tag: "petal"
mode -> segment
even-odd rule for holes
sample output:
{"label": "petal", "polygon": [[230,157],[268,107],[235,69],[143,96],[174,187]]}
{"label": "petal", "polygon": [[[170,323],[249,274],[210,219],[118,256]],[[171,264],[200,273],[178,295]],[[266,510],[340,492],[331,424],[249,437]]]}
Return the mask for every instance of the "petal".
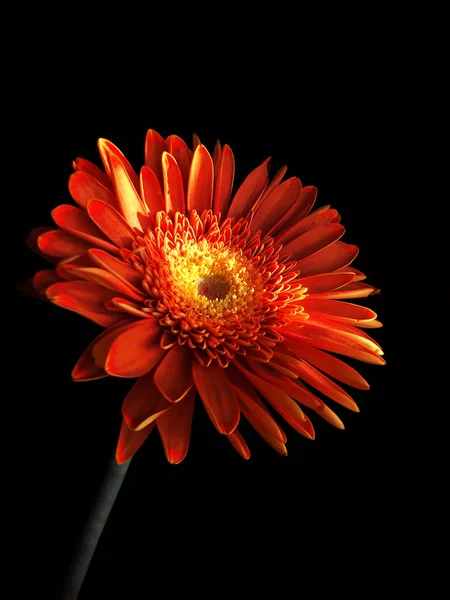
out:
{"label": "petal", "polygon": [[[316,201],[318,189],[314,186],[304,186],[302,189],[294,205],[279,222],[272,232],[272,236],[283,235],[285,231],[289,231],[296,226],[297,223],[306,215],[307,215]],[[291,241],[295,236],[286,241]]]}
{"label": "petal", "polygon": [[240,363],[236,362],[236,366],[242,371],[245,376],[260,393],[295,430],[311,440],[312,438],[304,426],[305,417],[302,411],[296,402],[285,393],[280,387],[265,380],[255,374],[248,369],[244,368]]}
{"label": "petal", "polygon": [[154,379],[155,384],[166,399],[171,402],[178,402],[187,394],[194,384],[192,372],[192,351],[186,344],[182,346],[177,344],[167,351],[164,357],[155,370]]}
{"label": "petal", "polygon": [[114,193],[113,185],[106,173],[104,172],[92,162],[82,158],[78,158],[73,161],[73,167],[75,171],[82,171],[87,173],[90,175],[111,192]]}
{"label": "petal", "polygon": [[370,386],[364,378],[354,369],[336,357],[310,345],[299,341],[288,340],[287,345],[295,355],[306,360],[322,371],[346,384],[361,390],[368,390]]}
{"label": "petal", "polygon": [[82,171],[77,171],[69,177],[69,190],[72,197],[82,208],[85,208],[90,199],[96,199],[101,200],[114,207],[118,206],[116,197],[112,192],[91,175],[89,173]]}
{"label": "petal", "polygon": [[74,381],[87,381],[107,377],[107,373],[103,369],[104,360],[102,361],[97,350],[94,357],[94,347],[100,348],[105,345],[109,346],[115,338],[119,331],[127,326],[122,323],[110,327],[104,331],[92,341],[83,353],[73,368],[71,376]]}
{"label": "petal", "polygon": [[182,176],[184,188],[186,191],[188,188],[188,184],[192,158],[192,153],[182,138],[176,135],[170,135],[166,140],[166,146],[168,151],[175,159],[180,169]]}
{"label": "petal", "polygon": [[145,144],[145,165],[149,167],[154,172],[157,177],[161,187],[163,186],[162,163],[162,153],[168,149],[165,142],[161,135],[150,128],[147,133]]}
{"label": "petal", "polygon": [[162,156],[162,162],[164,189],[165,209],[166,213],[175,212],[185,213],[185,196],[182,177],[180,170],[173,156],[166,152],[164,152]]}
{"label": "petal", "polygon": [[146,215],[146,211],[138,193],[136,188],[121,161],[113,153],[110,157],[110,164],[116,192],[121,213],[128,224],[132,227],[142,230],[141,222],[138,215]]}
{"label": "petal", "polygon": [[285,245],[299,236],[321,225],[334,222],[333,218],[339,215],[336,210],[332,209],[327,205],[319,208],[307,216],[286,223],[285,229],[281,230],[277,239],[277,243],[281,243]]}
{"label": "petal", "polygon": [[39,249],[38,242],[39,237],[44,233],[54,231],[54,227],[38,227],[32,229],[28,235],[26,239],[25,243],[32,251],[36,253],[42,257],[48,262],[56,265],[59,261],[57,258],[48,256]]}
{"label": "petal", "polygon": [[300,179],[294,177],[289,179],[276,188],[261,202],[253,219],[251,225],[251,232],[256,234],[256,231],[261,230],[265,233],[271,233],[272,229],[277,225],[295,203],[301,191],[302,187]]}
{"label": "petal", "polygon": [[237,429],[227,436],[230,442],[239,454],[240,454],[242,458],[246,459],[250,459],[250,451],[243,437]]}
{"label": "petal", "polygon": [[229,203],[231,196],[234,179],[235,165],[234,156],[231,148],[226,144],[223,149],[215,171],[214,184],[214,194],[213,209],[215,214],[220,213],[221,215],[225,215],[228,209]]}
{"label": "petal", "polygon": [[59,306],[80,314],[85,317],[104,327],[108,327],[124,319],[122,314],[108,312],[104,306],[105,302],[112,299],[114,293],[90,282],[84,281],[66,281],[53,284],[47,290],[47,296],[50,301]]}
{"label": "petal", "polygon": [[129,428],[123,420],[122,422],[116,453],[116,460],[119,465],[124,463],[131,458],[142,445],[154,428],[154,423],[139,431],[134,431]]}
{"label": "petal", "polygon": [[[333,244],[344,234],[345,230],[343,226],[339,224],[332,223],[317,227],[300,236],[283,247],[283,252],[291,255],[289,259],[299,261],[307,257],[310,257]],[[301,270],[301,262],[299,266]]]}
{"label": "petal", "polygon": [[55,229],[42,234],[38,238],[37,243],[40,250],[44,253],[54,257],[68,257],[83,253],[93,246],[92,244],[60,229]]}
{"label": "petal", "polygon": [[141,319],[130,324],[124,332],[117,336],[110,348],[108,354],[105,364],[105,370],[111,375],[129,378],[142,376],[152,369],[159,361],[165,352],[159,345],[161,334],[161,329],[157,319]]}
{"label": "petal", "polygon": [[[68,232],[88,242],[91,246],[98,247],[113,253],[118,253],[117,247],[113,245],[104,237],[102,233],[94,224],[86,213],[82,210],[71,205],[60,205],[51,211],[52,218],[59,227]],[[113,210],[108,204],[103,204]]]}
{"label": "petal", "polygon": [[270,158],[268,158],[258,167],[251,172],[246,178],[237,191],[232,201],[227,217],[232,218],[238,218],[247,216],[258,200],[266,187],[268,182],[268,175]]}
{"label": "petal", "polygon": [[106,303],[107,309],[112,310],[117,309],[128,313],[139,318],[154,318],[148,313],[142,311],[140,305],[129,300],[124,298],[113,298],[111,301]]}
{"label": "petal", "polygon": [[33,287],[35,291],[39,294],[45,294],[49,286],[53,284],[61,281],[60,277],[56,273],[55,269],[48,269],[39,271],[33,276],[32,281]]}
{"label": "petal", "polygon": [[215,145],[214,148],[212,157],[215,170],[217,166],[222,154],[222,149],[221,145],[220,140],[217,140]]}
{"label": "petal", "polygon": [[365,283],[351,282],[337,290],[324,292],[315,295],[315,298],[320,299],[352,299],[365,297],[378,294],[380,290]]}
{"label": "petal", "polygon": [[87,213],[92,220],[103,233],[119,248],[123,247],[130,248],[135,237],[134,232],[119,212],[113,207],[100,200],[93,199],[88,202],[87,207]]}
{"label": "petal", "polygon": [[203,211],[211,209],[212,205],[214,170],[212,158],[207,150],[203,145],[198,145],[193,156],[190,172],[187,196],[187,211],[196,210],[200,216]]}
{"label": "petal", "polygon": [[343,267],[345,268],[339,270],[339,272],[350,272],[354,274],[355,275],[354,279],[355,283],[366,279],[366,275],[359,270],[353,266],[351,267]]}
{"label": "petal", "polygon": [[182,401],[172,405],[171,409],[161,415],[156,422],[157,426],[163,445],[165,454],[169,463],[174,464],[179,464],[186,456],[189,446],[191,434],[191,428],[196,392],[194,387]]}
{"label": "petal", "polygon": [[[101,138],[98,141],[98,147],[105,169],[112,181],[112,168],[111,161],[112,157],[120,161],[132,183],[135,188],[138,189],[139,183],[138,178],[134,170],[122,152],[112,143],[105,139]],[[100,200],[104,198],[96,198]]]}
{"label": "petal", "polygon": [[95,283],[107,289],[126,296],[135,300],[140,301],[144,298],[143,294],[137,293],[134,291],[133,287],[125,283],[107,270],[94,267],[77,267],[67,263],[63,267],[70,272],[75,274],[81,279]]}
{"label": "petal", "polygon": [[233,432],[238,425],[240,414],[238,403],[224,369],[217,364],[217,361],[213,361],[209,367],[203,367],[198,361],[193,360],[193,375],[195,384],[208,414],[215,427],[219,432],[227,435]]}
{"label": "petal", "polygon": [[274,177],[271,180],[262,194],[256,206],[258,209],[258,204],[262,203],[262,202],[275,188],[279,186],[284,176],[287,171],[287,166],[282,166],[276,173]]}
{"label": "petal", "polygon": [[300,277],[315,275],[321,273],[325,273],[334,271],[350,264],[355,258],[359,251],[357,247],[353,245],[345,244],[337,241],[336,243],[322,250],[313,256],[309,256],[299,261],[297,266],[300,270]]}
{"label": "petal", "polygon": [[352,324],[358,321],[369,321],[375,319],[377,315],[376,313],[368,308],[356,304],[334,300],[318,299],[313,296],[310,296],[301,302],[306,312],[310,313],[311,312],[320,313],[331,319],[336,318],[346,321]]}
{"label": "petal", "polygon": [[92,249],[88,254],[94,263],[105,269],[130,286],[131,286],[135,293],[142,294],[141,287],[143,275],[131,268],[122,261],[99,249]]}
{"label": "petal", "polygon": [[328,273],[326,274],[320,274],[307,277],[302,277],[301,280],[302,286],[306,287],[308,291],[308,294],[315,294],[337,289],[353,281],[353,273]]}
{"label": "petal", "polygon": [[150,213],[156,214],[157,212],[165,210],[165,205],[160,183],[155,173],[149,167],[145,166],[141,168],[140,179],[140,189],[141,195]]}
{"label": "petal", "polygon": [[192,137],[192,143],[194,152],[196,148],[201,143],[200,139],[198,135],[194,133]]}
{"label": "petal", "polygon": [[316,318],[310,315],[309,319],[305,322],[304,326],[308,329],[309,327],[322,328],[329,331],[334,340],[339,343],[352,343],[354,342],[365,349],[383,355],[383,352],[379,344],[367,334],[347,324],[330,320],[321,315],[320,317]]}
{"label": "petal", "polygon": [[153,422],[161,415],[174,406],[165,399],[156,387],[153,381],[153,370],[137,380],[127,395],[122,406],[122,414],[125,422],[129,428],[138,431],[143,429]]}

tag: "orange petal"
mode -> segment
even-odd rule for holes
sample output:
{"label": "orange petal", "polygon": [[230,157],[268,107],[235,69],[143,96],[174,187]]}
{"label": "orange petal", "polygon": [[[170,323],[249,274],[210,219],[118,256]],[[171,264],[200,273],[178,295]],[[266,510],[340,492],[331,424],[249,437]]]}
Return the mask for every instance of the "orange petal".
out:
{"label": "orange petal", "polygon": [[[94,247],[99,247],[110,252],[118,253],[118,249],[105,238],[102,233],[94,224],[86,213],[82,210],[71,205],[61,205],[52,210],[51,214],[53,219],[57,225],[66,231],[88,242]],[[107,204],[103,204],[111,210],[115,210]]]}
{"label": "orange petal", "polygon": [[220,213],[221,215],[225,215],[228,209],[230,199],[234,180],[235,163],[233,153],[231,149],[228,145],[225,145],[221,153],[220,158],[215,169],[214,186],[214,194],[213,209],[215,214]]}
{"label": "orange petal", "polygon": [[60,261],[55,257],[51,257],[47,255],[40,250],[38,245],[38,241],[39,237],[43,234],[54,230],[54,227],[38,227],[32,229],[28,235],[26,239],[25,243],[32,251],[36,253],[42,257],[49,263],[56,264]]}
{"label": "orange petal", "polygon": [[168,149],[165,142],[161,135],[150,128],[147,133],[145,144],[145,165],[149,167],[154,172],[157,177],[161,187],[163,186],[162,163],[162,153]]}
{"label": "orange petal", "polygon": [[93,199],[88,202],[87,207],[87,213],[92,220],[103,233],[119,248],[130,248],[135,237],[132,229],[118,211],[113,207],[107,204],[102,201]]}
{"label": "orange petal", "polygon": [[77,171],[69,177],[69,190],[72,197],[82,208],[86,207],[89,200],[94,199],[101,200],[114,207],[118,206],[116,197],[109,189],[104,186],[96,179],[86,172],[82,171]]}
{"label": "orange petal", "polygon": [[355,258],[359,251],[357,247],[353,245],[345,244],[341,242],[336,243],[322,250],[313,256],[309,256],[299,261],[297,266],[300,270],[300,277],[304,277],[318,274],[331,272],[341,268],[351,263]]}
{"label": "orange petal", "polygon": [[154,423],[151,424],[143,430],[138,431],[134,431],[129,428],[123,420],[122,422],[116,453],[116,460],[119,465],[124,463],[131,458],[142,445],[154,428]]}
{"label": "orange petal", "polygon": [[185,457],[189,447],[192,421],[196,391],[194,387],[183,400],[173,405],[171,409],[161,415],[156,422],[157,426],[163,445],[165,454],[169,463],[174,464],[179,464]]}
{"label": "orange petal", "polygon": [[78,158],[73,161],[73,167],[75,171],[82,171],[87,173],[90,175],[111,192],[114,193],[113,185],[106,173],[104,172],[93,163],[92,162],[82,158]]}
{"label": "orange petal", "polygon": [[358,282],[366,279],[366,275],[364,273],[357,269],[353,266],[349,267],[343,267],[345,268],[339,270],[338,272],[350,272],[354,274],[355,275],[354,280],[354,282]]}
{"label": "orange petal", "polygon": [[302,305],[307,313],[317,313],[318,318],[322,314],[330,319],[338,319],[351,324],[357,324],[358,321],[369,321],[376,318],[376,313],[368,308],[356,304],[334,300],[322,299],[318,299],[312,295],[302,301]]}
{"label": "orange petal", "polygon": [[245,376],[260,393],[294,429],[306,437],[312,439],[310,435],[304,427],[305,417],[297,403],[292,400],[279,386],[272,384],[253,373],[249,370],[243,367],[240,363],[236,362],[236,366],[243,372]]}
{"label": "orange petal", "polygon": [[125,422],[129,428],[139,431],[155,421],[160,416],[174,406],[164,398],[156,387],[153,381],[153,370],[137,380],[127,395],[122,406],[122,414]]}
{"label": "orange petal", "polygon": [[315,294],[337,289],[351,282],[354,276],[352,273],[328,273],[326,274],[320,274],[307,277],[302,277],[301,280],[302,285],[308,289],[308,294]]}
{"label": "orange petal", "polygon": [[165,210],[165,206],[160,183],[155,173],[149,167],[145,166],[141,168],[140,179],[140,187],[141,195],[150,213],[156,214],[157,212]]}
{"label": "orange petal", "polygon": [[182,138],[176,135],[170,135],[166,140],[167,151],[174,157],[180,169],[182,176],[185,191],[188,187],[189,176],[192,158],[192,153]]}
{"label": "orange petal", "polygon": [[[314,255],[333,244],[344,234],[345,230],[343,226],[339,224],[332,223],[330,224],[322,225],[315,228],[300,236],[283,247],[283,252],[291,255],[291,260],[302,261],[300,260]],[[301,270],[301,262],[299,266]]]}
{"label": "orange petal", "polygon": [[80,314],[85,317],[104,327],[108,327],[124,319],[122,314],[108,312],[104,306],[105,302],[112,299],[114,293],[90,282],[84,281],[65,281],[51,285],[47,290],[47,296],[50,301],[59,306]]}
{"label": "orange petal", "polygon": [[111,301],[106,303],[107,309],[113,310],[117,309],[128,313],[139,318],[154,318],[148,313],[142,311],[140,305],[129,300],[124,298],[113,298]]}
{"label": "orange petal", "polygon": [[179,167],[173,156],[166,152],[164,152],[162,156],[162,162],[164,189],[165,211],[168,213],[177,211],[183,214],[185,213],[185,196],[182,177]]}
{"label": "orange petal", "polygon": [[33,276],[32,281],[33,287],[35,291],[39,294],[46,294],[46,291],[50,285],[61,281],[60,277],[56,273],[55,269],[48,269],[39,271]]}
{"label": "orange petal", "polygon": [[92,282],[115,292],[126,296],[132,299],[139,301],[144,300],[144,295],[136,292],[132,285],[125,283],[107,270],[94,267],[76,267],[67,262],[63,267],[70,272],[75,274],[81,279]]}
{"label": "orange petal", "polygon": [[346,384],[361,390],[368,390],[370,387],[367,381],[354,369],[336,357],[329,354],[317,348],[301,342],[289,340],[288,344],[291,349],[296,355],[305,359],[322,371]]}
{"label": "orange petal", "polygon": [[[295,203],[292,207],[278,223],[272,233],[274,237],[278,235],[282,236],[287,232],[289,232],[295,228],[298,223],[302,220],[304,216],[308,214],[315,202],[317,197],[317,188],[314,186],[305,186],[302,189]],[[296,237],[296,233],[288,239],[279,243],[287,243]]]}
{"label": "orange petal", "polygon": [[198,135],[194,133],[192,137],[192,143],[194,152],[196,148],[201,143],[200,139]]}
{"label": "orange petal", "polygon": [[105,365],[105,370],[111,375],[128,378],[139,377],[145,374],[155,366],[166,352],[159,347],[159,342],[161,335],[161,329],[157,319],[141,319],[129,325],[127,329],[116,338],[109,350]]}
{"label": "orange petal", "polygon": [[110,163],[112,174],[112,178],[114,182],[120,210],[127,223],[133,228],[142,229],[141,222],[138,215],[145,215],[146,211],[138,193],[136,188],[121,161],[113,153],[110,158]]}
{"label": "orange petal", "polygon": [[222,154],[222,149],[221,145],[220,140],[217,140],[215,145],[214,148],[212,157],[215,170],[217,166]]}
{"label": "orange petal", "polygon": [[[101,138],[98,141],[98,146],[101,157],[107,173],[112,181],[112,168],[111,161],[112,157],[118,159],[121,163],[132,183],[135,188],[138,189],[139,183],[138,178],[136,173],[122,152],[112,143],[105,139]],[[96,198],[100,200],[104,198]]]}
{"label": "orange petal", "polygon": [[228,435],[228,439],[232,445],[241,456],[242,458],[246,459],[250,459],[250,451],[243,437],[236,428],[235,431]]}
{"label": "orange petal", "polygon": [[194,153],[190,170],[187,197],[187,211],[196,210],[200,216],[203,211],[211,209],[212,205],[213,184],[214,176],[214,170],[212,158],[207,150],[203,145],[198,145]]}
{"label": "orange petal", "polygon": [[268,175],[270,158],[268,158],[258,167],[251,172],[246,178],[237,191],[232,201],[227,217],[232,218],[236,218],[245,217],[251,210],[257,202],[267,185],[268,181]]}
{"label": "orange petal", "polygon": [[166,399],[171,402],[178,402],[187,394],[194,384],[192,373],[192,350],[186,345],[182,345],[177,344],[167,351],[164,357],[155,370],[154,379],[155,384]]}
{"label": "orange petal", "polygon": [[261,195],[259,200],[255,208],[257,209],[264,199],[270,194],[271,194],[274,189],[278,187],[287,171],[287,166],[282,166],[276,173],[269,183],[264,191]]}
{"label": "orange petal", "polygon": [[318,299],[352,299],[366,297],[370,295],[374,295],[379,293],[378,289],[365,283],[351,282],[337,290],[322,292],[314,297]]}
{"label": "orange petal", "polygon": [[143,278],[143,275],[131,268],[122,261],[99,249],[92,249],[88,254],[94,263],[105,269],[120,279],[125,283],[132,287],[135,293],[142,294],[141,290],[141,286]]}
{"label": "orange petal", "polygon": [[68,257],[83,253],[93,246],[92,244],[73,235],[61,229],[57,229],[48,231],[40,235],[37,240],[38,248],[44,253],[54,257]]}
{"label": "orange petal", "polygon": [[321,225],[327,224],[335,221],[334,217],[338,216],[337,223],[340,218],[336,210],[332,209],[328,206],[323,206],[306,216],[292,222],[286,222],[285,230],[281,230],[277,239],[277,243],[281,243],[285,245],[294,240],[301,235]]}
{"label": "orange petal", "polygon": [[238,403],[235,395],[232,389],[224,369],[217,364],[217,361],[213,361],[209,367],[203,367],[198,361],[193,360],[193,373],[194,381],[200,396],[211,420],[219,433],[228,434],[232,433],[238,425],[240,414]]}
{"label": "orange petal", "polygon": [[329,331],[330,338],[334,339],[337,343],[344,343],[353,344],[353,342],[357,344],[364,349],[383,355],[383,351],[378,343],[366,333],[350,325],[340,322],[333,321],[321,315],[317,318],[310,315],[309,319],[304,323],[307,330],[309,327],[322,328]]}
{"label": "orange petal", "polygon": [[259,230],[272,235],[271,231],[294,205],[301,191],[302,187],[300,179],[294,177],[289,179],[276,188],[261,202],[253,219],[251,225],[251,232],[254,233]]}
{"label": "orange petal", "polygon": [[[107,377],[107,373],[103,369],[105,355],[101,357],[102,349],[105,345],[109,348],[116,335],[127,325],[122,322],[109,328],[104,331],[92,341],[83,353],[73,368],[71,376],[74,381],[87,381]],[[95,349],[100,349],[100,351]]]}

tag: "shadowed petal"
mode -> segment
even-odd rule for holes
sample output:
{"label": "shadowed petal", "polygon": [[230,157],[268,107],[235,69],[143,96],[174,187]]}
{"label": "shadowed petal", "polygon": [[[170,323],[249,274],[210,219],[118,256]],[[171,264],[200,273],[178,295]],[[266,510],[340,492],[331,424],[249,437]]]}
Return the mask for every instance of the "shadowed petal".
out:
{"label": "shadowed petal", "polygon": [[213,205],[214,213],[220,213],[223,217],[227,212],[231,196],[234,179],[235,165],[234,156],[231,149],[228,145],[225,145],[222,151],[215,170],[214,185],[214,196]]}
{"label": "shadowed petal", "polygon": [[212,205],[214,170],[212,158],[207,150],[203,145],[198,145],[194,153],[190,170],[187,197],[187,210],[190,211],[194,209],[201,215],[203,211],[211,209]]}
{"label": "shadowed petal", "polygon": [[89,174],[112,193],[114,194],[114,188],[112,183],[107,174],[94,164],[90,161],[82,158],[78,158],[73,161],[73,167],[75,171],[81,171],[85,172]]}
{"label": "shadowed petal", "polygon": [[235,431],[228,435],[228,439],[232,445],[240,455],[240,456],[246,460],[250,458],[250,451],[243,437],[240,433],[236,427]]}
{"label": "shadowed petal", "polygon": [[160,183],[155,173],[149,167],[145,166],[141,168],[140,179],[140,187],[141,195],[150,213],[156,214],[157,212],[165,210],[165,204]]}
{"label": "shadowed petal", "polygon": [[[139,183],[136,173],[122,152],[111,142],[102,138],[98,140],[98,147],[106,172],[112,180],[112,169],[111,161],[112,157],[120,161],[132,183],[135,188],[138,189]],[[102,198],[94,197],[98,199],[104,199]]]}
{"label": "shadowed petal", "polygon": [[228,434],[232,433],[238,424],[240,414],[237,400],[223,368],[217,365],[215,360],[209,367],[203,367],[198,361],[193,360],[193,373],[194,381],[200,396],[211,420],[219,433]]}
{"label": "shadowed petal", "polygon": [[162,162],[164,189],[165,210],[167,213],[178,212],[185,214],[185,196],[182,177],[179,167],[173,156],[166,152],[164,152],[162,156]]}
{"label": "shadowed petal", "polygon": [[[291,254],[289,259],[299,261],[304,258],[312,256],[333,244],[344,234],[345,230],[343,226],[339,224],[332,223],[317,227],[300,236],[296,239],[284,246],[283,253]],[[299,266],[301,270],[301,262]]]}
{"label": "shadowed petal", "polygon": [[122,413],[127,426],[134,430],[138,431],[146,427],[168,410],[172,408],[173,404],[169,403],[161,394],[153,382],[153,370],[137,380],[127,395],[122,406]]}
{"label": "shadowed petal", "polygon": [[229,210],[226,216],[230,218],[246,217],[258,200],[266,187],[268,182],[268,175],[270,158],[268,158],[258,167],[251,172],[246,178],[237,191],[233,199]]}
{"label": "shadowed petal", "polygon": [[325,274],[319,274],[301,278],[302,285],[308,289],[308,294],[315,294],[323,292],[326,292],[340,288],[353,280],[354,275],[351,273],[327,273]]}
{"label": "shadowed petal", "polygon": [[116,460],[119,465],[124,463],[132,457],[142,445],[154,428],[154,423],[139,431],[134,431],[129,428],[123,420],[122,422],[116,453]]}
{"label": "shadowed petal", "polygon": [[83,253],[93,246],[93,244],[60,229],[48,231],[40,235],[37,240],[38,248],[44,253],[54,257],[68,257]]}
{"label": "shadowed petal", "polygon": [[192,350],[186,345],[182,345],[177,344],[167,351],[164,357],[156,368],[154,376],[154,381],[156,385],[165,398],[171,402],[178,402],[187,394],[194,384],[192,372]]}
{"label": "shadowed petal", "polygon": [[167,151],[174,157],[180,169],[185,190],[187,191],[192,157],[192,153],[184,141],[178,135],[170,135],[166,140]]}
{"label": "shadowed petal", "polygon": [[318,313],[317,317],[320,318],[320,314],[322,314],[328,318],[331,319],[337,318],[352,324],[359,321],[369,321],[375,319],[377,315],[375,312],[365,307],[356,304],[338,301],[334,300],[320,299],[313,297],[308,297],[302,303],[307,313]]}
{"label": "shadowed petal", "polygon": [[284,176],[287,171],[287,166],[282,166],[276,173],[272,179],[271,179],[266,188],[261,195],[259,200],[255,207],[256,211],[259,206],[268,195],[272,193],[273,190],[279,186]]}
{"label": "shadowed petal", "polygon": [[92,220],[103,233],[119,248],[123,247],[130,248],[135,236],[131,228],[119,212],[113,207],[107,204],[102,201],[93,199],[88,202],[87,207],[87,213]]}
{"label": "shadowed petal", "polygon": [[357,247],[353,245],[345,244],[341,242],[337,242],[332,245],[322,250],[313,256],[309,256],[299,261],[297,266],[300,270],[300,276],[308,276],[335,271],[351,263],[356,257],[359,251]]}
{"label": "shadowed petal", "polygon": [[141,293],[141,284],[143,279],[143,275],[133,269],[120,260],[117,259],[102,250],[92,249],[88,254],[94,263],[105,269],[117,277],[130,286],[137,294]]}
{"label": "shadowed petal", "polygon": [[360,298],[378,294],[380,290],[365,283],[351,282],[337,290],[328,291],[317,294],[314,297],[318,299],[349,299]]}
{"label": "shadowed petal", "polygon": [[141,230],[142,228],[138,215],[146,215],[146,211],[137,191],[140,187],[135,187],[129,175],[120,160],[113,154],[110,157],[110,163],[112,174],[121,213],[126,221],[130,226]]}
{"label": "shadowed petal", "polygon": [[179,402],[173,405],[171,409],[161,415],[156,422],[157,426],[163,445],[165,454],[169,463],[174,464],[180,463],[185,457],[189,447],[192,421],[196,392],[195,388],[190,390],[186,396]]}
{"label": "shadowed petal", "polygon": [[145,297],[140,293],[136,293],[135,289],[129,284],[124,282],[113,274],[106,270],[94,267],[77,267],[68,263],[64,265],[66,270],[76,275],[81,279],[95,283],[103,287],[128,297],[134,300],[141,301]]}
{"label": "shadowed petal", "polygon": [[260,229],[265,233],[269,233],[286,214],[295,203],[301,191],[302,187],[300,179],[293,177],[284,182],[276,188],[261,202],[253,219],[251,225],[251,232],[254,233]]}
{"label": "shadowed petal", "polygon": [[104,186],[97,180],[88,173],[83,171],[77,171],[69,177],[69,190],[72,197],[82,208],[85,208],[90,199],[96,199],[101,200],[114,207],[118,207],[116,196],[109,189]]}
{"label": "shadowed petal", "polygon": [[167,147],[165,142],[161,135],[150,128],[147,133],[145,144],[145,165],[149,167],[154,172],[157,177],[162,189],[163,183],[162,166],[161,161],[163,152],[167,150]]}
{"label": "shadowed petal", "polygon": [[[307,215],[316,201],[318,189],[314,186],[305,186],[302,189],[294,205],[277,224],[271,233],[275,238],[278,234],[280,237],[276,239],[278,244],[285,232],[294,231],[298,223],[302,221],[304,216]],[[279,243],[286,243],[296,237],[296,234],[293,235],[289,233],[290,236],[288,240]]]}

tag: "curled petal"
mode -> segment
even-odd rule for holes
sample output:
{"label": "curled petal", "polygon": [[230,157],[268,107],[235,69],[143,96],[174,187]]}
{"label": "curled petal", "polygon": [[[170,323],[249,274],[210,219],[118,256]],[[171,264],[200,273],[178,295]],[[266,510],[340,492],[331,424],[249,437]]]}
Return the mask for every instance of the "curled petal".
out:
{"label": "curled petal", "polygon": [[227,436],[229,441],[239,454],[243,458],[247,460],[250,458],[250,451],[241,433],[240,433],[237,428],[232,433]]}

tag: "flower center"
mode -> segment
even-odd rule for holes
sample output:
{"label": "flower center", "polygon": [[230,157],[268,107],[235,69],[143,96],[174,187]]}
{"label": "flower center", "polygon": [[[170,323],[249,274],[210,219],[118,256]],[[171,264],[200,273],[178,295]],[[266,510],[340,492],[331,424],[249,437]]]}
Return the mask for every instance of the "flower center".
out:
{"label": "flower center", "polygon": [[197,280],[197,291],[200,295],[204,296],[210,300],[223,300],[226,296],[230,289],[230,285],[225,281],[213,275],[214,276],[208,277],[202,277]]}

